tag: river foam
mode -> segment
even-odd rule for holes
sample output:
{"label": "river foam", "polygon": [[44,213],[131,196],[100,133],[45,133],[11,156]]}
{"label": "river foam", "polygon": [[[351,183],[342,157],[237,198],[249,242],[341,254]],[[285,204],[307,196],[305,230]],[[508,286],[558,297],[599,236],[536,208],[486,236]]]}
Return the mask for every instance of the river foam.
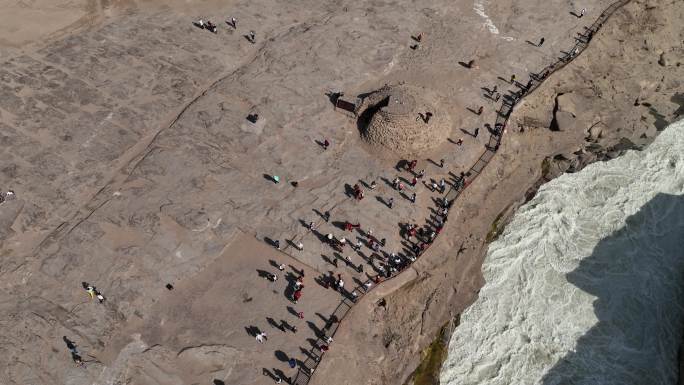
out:
{"label": "river foam", "polygon": [[441,384],[545,384],[675,384],[677,374],[677,354],[684,326],[684,137],[684,120],[669,126],[646,150],[630,152],[614,160],[592,164],[578,173],[564,175],[542,186],[535,198],[519,209],[500,237],[490,245],[483,267],[486,282],[477,301],[464,312],[451,340],[448,357],[441,372]]}

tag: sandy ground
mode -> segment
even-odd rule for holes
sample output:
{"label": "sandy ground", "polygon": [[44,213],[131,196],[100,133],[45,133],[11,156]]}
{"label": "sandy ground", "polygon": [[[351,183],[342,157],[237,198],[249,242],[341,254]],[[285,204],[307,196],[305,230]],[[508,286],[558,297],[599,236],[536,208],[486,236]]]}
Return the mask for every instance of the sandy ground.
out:
{"label": "sandy ground", "polygon": [[[386,252],[402,251],[398,223],[429,221],[433,199],[441,196],[419,183],[415,205],[391,188],[389,180],[410,175],[395,168],[399,157],[362,141],[356,122],[333,108],[324,93],[341,89],[349,97],[402,81],[441,96],[439,111],[453,123],[448,138],[465,140],[463,147],[446,140],[432,152],[419,154],[419,166],[434,180],[467,170],[483,150],[488,136],[464,134],[494,119],[495,104],[482,97],[482,87],[505,89],[511,73],[526,81],[528,73],[554,60],[609,1],[593,1],[584,20],[568,14],[579,6],[567,1],[435,1],[428,4],[397,2],[259,1],[250,3],[188,2],[100,4],[95,10],[68,2],[73,10],[19,39],[21,23],[6,23],[5,61],[0,69],[0,187],[13,189],[19,198],[0,205],[2,304],[1,360],[7,384],[44,383],[86,384],[90,383],[177,384],[223,382],[230,384],[270,383],[263,369],[293,374],[284,361],[291,357],[303,360],[316,334],[342,297],[314,282],[316,276],[341,273],[350,285],[374,269],[367,262],[369,248],[337,255],[304,225],[315,220],[318,233],[344,235],[339,222],[357,222],[387,242]],[[539,178],[541,160],[548,156],[570,153],[586,145],[587,121],[557,133],[542,129],[508,137],[501,154],[456,206],[444,234],[415,267],[396,280],[380,287],[355,307],[314,378],[314,383],[399,383],[415,368],[417,355],[445,320],[471,302],[482,282],[479,273],[485,237],[497,215],[522,197]],[[667,120],[678,107],[672,91],[682,87],[669,77],[649,115],[624,118],[644,122],[628,128],[629,137],[654,136],[657,119]],[[552,88],[515,115],[523,126],[549,127],[556,93]],[[570,73],[587,82],[595,73],[613,74],[604,57],[590,61],[588,52]],[[287,272],[294,275],[305,271],[304,298],[295,306],[285,298]],[[674,58],[682,56],[671,42],[682,40],[676,33],[659,37],[648,56],[658,60],[658,48]],[[595,44],[619,65],[616,39],[626,35],[615,28]],[[379,186],[361,201],[352,200],[344,186],[376,180]],[[88,365],[74,366],[61,336],[75,340]],[[80,282],[94,283],[108,298],[104,305],[89,300]],[[277,272],[271,261],[289,265],[274,285],[259,276],[259,270]],[[634,80],[638,87],[622,92],[627,100],[635,93],[655,93],[656,84]],[[198,16],[221,24],[215,35],[190,24]],[[633,20],[649,12],[640,10],[622,12],[618,25],[642,26]],[[363,274],[331,261],[346,256],[366,266]],[[268,332],[269,340],[260,346],[247,331],[252,326]],[[268,318],[297,325],[297,334],[274,328]],[[563,112],[592,103],[562,97]],[[604,137],[614,141],[624,135],[611,135],[617,121],[605,124]],[[238,18],[237,31],[221,22],[232,15]],[[282,253],[267,245],[266,238],[282,241]],[[679,67],[673,62],[648,77],[670,72]],[[414,51],[411,36],[423,32],[423,40]],[[457,63],[475,58],[477,67],[469,70]],[[304,243],[304,251],[293,250],[286,240]],[[315,140],[331,140],[332,147],[325,152]],[[243,35],[256,30],[256,43],[251,45]],[[331,210],[333,219],[327,224],[318,213]],[[244,119],[252,112],[261,116],[255,125]],[[524,42],[546,37],[542,48]],[[272,173],[282,177],[277,186],[265,177]],[[383,202],[391,196],[397,201],[390,211]],[[384,309],[374,305],[382,297],[391,305]],[[482,116],[466,110],[484,105]],[[445,158],[445,169],[430,161]],[[47,11],[39,2],[27,9]],[[627,108],[615,105],[612,117]],[[346,234],[353,241],[363,233]],[[612,77],[605,87],[618,84]]]}
{"label": "sandy ground", "polygon": [[0,7],[3,11],[0,15],[0,44],[5,47],[22,47],[29,43],[54,34],[73,25],[89,13],[88,2],[68,0],[59,1],[49,0],[28,1],[12,0],[1,0]]}
{"label": "sandy ground", "polygon": [[[369,296],[353,311],[346,324],[338,333],[340,341],[379,341],[363,349],[333,351],[319,368],[319,372],[331,374],[327,377],[317,377],[313,383],[402,383],[418,364],[421,350],[433,340],[442,326],[476,299],[482,257],[486,249],[486,238],[502,227],[509,215],[521,204],[532,196],[540,184],[562,172],[572,172],[593,161],[619,156],[621,149],[641,146],[671,122],[684,115],[681,51],[670,42],[682,40],[684,29],[676,21],[684,11],[681,3],[673,2],[655,8],[652,4],[632,3],[614,15],[584,53],[559,73],[555,74],[531,95],[527,96],[514,112],[500,150],[481,176],[459,198],[450,216],[451,223],[438,243],[413,266],[419,276],[389,295]],[[341,362],[358,370],[342,373],[334,368]],[[559,131],[549,130],[554,116],[559,123]],[[376,306],[379,296],[389,304],[386,309]]]}

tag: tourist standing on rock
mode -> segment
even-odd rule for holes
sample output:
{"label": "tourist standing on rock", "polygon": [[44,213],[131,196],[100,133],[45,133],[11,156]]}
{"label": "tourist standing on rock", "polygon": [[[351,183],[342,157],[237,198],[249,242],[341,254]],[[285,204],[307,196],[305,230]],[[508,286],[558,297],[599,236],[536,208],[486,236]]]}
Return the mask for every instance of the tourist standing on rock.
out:
{"label": "tourist standing on rock", "polygon": [[75,353],[72,353],[72,360],[79,366],[84,366],[84,361],[83,363],[82,358],[79,354]]}
{"label": "tourist standing on rock", "polygon": [[445,163],[445,160],[444,159],[440,159],[439,166],[441,168],[443,168]]}
{"label": "tourist standing on rock", "polygon": [[253,45],[255,42],[255,32],[253,31],[250,31],[249,33],[250,41]]}
{"label": "tourist standing on rock", "polygon": [[207,29],[213,33],[215,33],[216,34],[218,30],[217,31],[217,26],[210,21],[207,21]]}
{"label": "tourist standing on rock", "polygon": [[578,18],[582,18],[585,14],[586,12],[586,8],[582,8],[582,9],[579,14],[578,17]]}
{"label": "tourist standing on rock", "polygon": [[419,179],[423,178],[425,175],[425,169],[423,169],[418,173],[417,178]]}
{"label": "tourist standing on rock", "polygon": [[95,287],[95,293],[97,300],[98,298],[99,303],[104,303],[105,299],[105,298]]}
{"label": "tourist standing on rock", "polygon": [[416,194],[415,192],[411,195],[410,199],[411,203],[415,203],[416,201]]}
{"label": "tourist standing on rock", "polygon": [[331,215],[329,211],[325,211],[324,215],[323,215],[325,222],[329,222]]}
{"label": "tourist standing on rock", "polygon": [[485,107],[481,106],[480,106],[477,111],[477,115],[481,115],[483,112],[483,108]]}
{"label": "tourist standing on rock", "polygon": [[445,197],[443,198],[442,199],[442,207],[447,210],[449,209],[450,204],[449,200]]}
{"label": "tourist standing on rock", "polygon": [[387,203],[388,207],[391,209],[393,208],[394,198],[392,197],[390,197]]}
{"label": "tourist standing on rock", "polygon": [[327,150],[330,145],[330,143],[328,139],[324,139],[322,147],[323,145],[324,150]]}
{"label": "tourist standing on rock", "polygon": [[544,36],[543,38],[542,36],[538,44],[536,45],[539,47],[540,47],[544,44],[545,40]]}
{"label": "tourist standing on rock", "polygon": [[441,192],[442,193],[444,193],[446,188],[446,183],[444,179],[442,179],[444,178],[440,179],[439,184]]}
{"label": "tourist standing on rock", "polygon": [[456,180],[456,188],[460,190],[461,188],[462,190],[464,183],[465,185],[465,174],[462,170],[461,173],[457,179]]}
{"label": "tourist standing on rock", "polygon": [[514,83],[516,79],[516,75],[514,73],[512,76],[511,74],[510,83],[512,84]]}
{"label": "tourist standing on rock", "polygon": [[477,127],[474,132],[473,137],[477,138],[477,137],[479,133],[479,127]]}
{"label": "tourist standing on rock", "polygon": [[279,240],[275,240],[274,242],[274,246],[275,246],[277,250],[280,250],[280,242]]}
{"label": "tourist standing on rock", "polygon": [[338,279],[336,284],[337,288],[340,292],[343,290],[344,286],[344,282],[341,276],[341,274],[338,274]]}
{"label": "tourist standing on rock", "polygon": [[76,344],[65,336],[63,336],[63,339],[66,345],[70,352],[75,353],[77,353]]}
{"label": "tourist standing on rock", "polygon": [[360,242],[356,244],[350,243],[350,247],[355,251],[359,251],[361,247]]}
{"label": "tourist standing on rock", "polygon": [[237,26],[237,19],[235,17],[231,17],[230,22],[230,24],[235,30]]}
{"label": "tourist standing on rock", "polygon": [[362,200],[364,196],[364,195],[363,191],[359,185],[360,184],[355,184],[353,187],[353,191],[354,197],[358,200]]}
{"label": "tourist standing on rock", "polygon": [[326,322],[325,325],[325,329],[330,329],[335,323],[339,322],[339,320],[337,316],[333,314],[332,314]]}
{"label": "tourist standing on rock", "polygon": [[83,362],[81,357],[76,347],[76,344],[65,336],[63,336],[63,339],[67,347],[71,354],[72,359],[78,366],[83,365]]}
{"label": "tourist standing on rock", "polygon": [[263,340],[267,340],[267,334],[264,332],[259,332],[255,337],[257,342],[262,343],[265,341]]}
{"label": "tourist standing on rock", "polygon": [[376,181],[372,181],[370,185],[370,189],[373,190],[377,187],[377,185]]}

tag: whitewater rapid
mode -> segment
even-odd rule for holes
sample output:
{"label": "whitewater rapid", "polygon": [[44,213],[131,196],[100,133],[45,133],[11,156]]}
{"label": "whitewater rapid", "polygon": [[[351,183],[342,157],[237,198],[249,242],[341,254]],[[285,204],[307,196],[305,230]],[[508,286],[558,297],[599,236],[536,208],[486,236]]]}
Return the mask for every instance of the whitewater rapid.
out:
{"label": "whitewater rapid", "polygon": [[631,151],[612,161],[594,163],[577,173],[564,175],[544,185],[532,200],[520,208],[499,238],[490,245],[483,267],[486,282],[477,301],[464,312],[450,342],[448,358],[443,366],[440,380],[442,385],[537,384],[551,385],[592,384],[675,384],[678,371],[677,354],[684,328],[684,120],[671,125],[644,151]]}

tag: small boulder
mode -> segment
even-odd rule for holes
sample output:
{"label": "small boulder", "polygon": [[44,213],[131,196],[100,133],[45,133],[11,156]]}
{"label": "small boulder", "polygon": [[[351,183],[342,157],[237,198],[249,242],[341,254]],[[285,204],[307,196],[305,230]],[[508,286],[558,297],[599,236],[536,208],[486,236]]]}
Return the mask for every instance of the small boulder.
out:
{"label": "small boulder", "polygon": [[659,64],[664,67],[666,66],[670,66],[672,63],[671,56],[664,52],[660,54],[660,57],[658,61]]}
{"label": "small boulder", "polygon": [[601,138],[601,136],[603,129],[603,125],[601,124],[595,124],[593,125],[592,125],[588,132],[591,138],[596,139],[597,139]]}

